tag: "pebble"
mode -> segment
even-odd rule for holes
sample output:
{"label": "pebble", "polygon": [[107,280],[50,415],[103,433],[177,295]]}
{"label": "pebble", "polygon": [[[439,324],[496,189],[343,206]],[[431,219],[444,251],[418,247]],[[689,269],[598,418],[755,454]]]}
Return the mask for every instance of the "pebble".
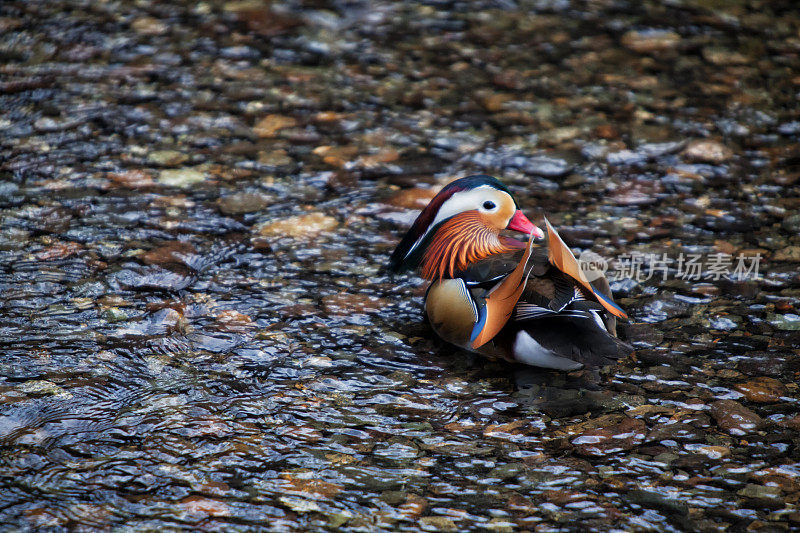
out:
{"label": "pebble", "polygon": [[402,190],[397,193],[386,200],[387,204],[397,207],[409,209],[415,209],[420,210],[427,206],[431,199],[436,195],[437,191],[432,189],[428,189],[416,187],[414,188]]}
{"label": "pebble", "polygon": [[124,321],[128,319],[128,315],[122,310],[117,307],[108,307],[103,313],[104,318],[108,321],[112,323],[120,322]]}
{"label": "pebble", "polygon": [[711,140],[693,140],[688,143],[682,154],[690,162],[715,164],[719,164],[727,162],[733,157],[733,153],[731,149],[721,143]]}
{"label": "pebble", "polygon": [[275,137],[280,130],[287,128],[293,127],[297,125],[297,120],[292,117],[280,115],[267,115],[256,124],[253,129],[254,132],[258,137],[267,138]]}
{"label": "pebble", "polygon": [[194,185],[204,182],[206,179],[206,174],[198,170],[191,168],[183,168],[179,169],[171,169],[163,170],[159,173],[158,182],[164,185],[181,188],[188,188]]}
{"label": "pebble", "polygon": [[622,45],[631,50],[638,53],[645,54],[675,49],[681,43],[681,38],[679,34],[673,31],[660,29],[646,29],[642,30],[630,30],[623,35],[621,41]]}
{"label": "pebble", "polygon": [[780,401],[781,397],[786,396],[788,392],[784,384],[773,378],[764,376],[755,378],[743,383],[735,384],[734,389],[742,393],[747,400],[756,403],[774,403]]}
{"label": "pebble", "polygon": [[776,261],[783,261],[796,262],[800,261],[800,246],[788,246],[777,251],[773,254],[772,259]]}
{"label": "pebble", "polygon": [[426,516],[419,519],[420,528],[424,531],[445,532],[445,533],[454,532],[459,530],[455,523],[449,518],[438,516]]}
{"label": "pebble", "polygon": [[716,65],[742,65],[751,62],[750,58],[739,52],[721,47],[713,46],[710,46],[703,48],[702,53],[703,58],[710,63]]}
{"label": "pebble", "polygon": [[794,214],[784,218],[781,224],[781,227],[788,232],[793,235],[800,234],[800,214]]}
{"label": "pebble", "polygon": [[50,381],[44,380],[32,380],[24,382],[20,387],[20,390],[25,393],[32,396],[43,396],[61,394],[65,393],[64,389]]}
{"label": "pebble", "polygon": [[182,500],[180,505],[187,511],[191,513],[202,514],[213,517],[223,517],[231,515],[231,509],[227,504],[221,501],[200,496],[187,496]]}
{"label": "pebble", "polygon": [[774,327],[779,330],[786,331],[800,331],[800,315],[790,313],[785,314],[769,314],[767,317],[767,321]]}
{"label": "pebble", "polygon": [[342,292],[334,295],[327,296],[322,299],[322,304],[323,308],[328,314],[337,315],[347,315],[353,313],[365,313],[376,312],[386,308],[393,303],[385,299],[370,295]]}
{"label": "pebble", "polygon": [[215,317],[218,324],[222,330],[227,331],[240,332],[256,327],[251,317],[235,310],[228,309],[219,312]]}
{"label": "pebble", "polygon": [[484,526],[487,530],[499,533],[513,533],[516,529],[516,524],[508,519],[497,517],[493,518]]}
{"label": "pebble", "polygon": [[152,175],[148,172],[141,170],[131,170],[119,173],[109,173],[107,176],[110,182],[110,186],[113,186],[133,189],[154,186],[154,181]]}
{"label": "pebble", "polygon": [[262,193],[240,192],[217,199],[216,203],[221,212],[227,215],[237,215],[259,211],[265,208],[270,203],[270,198]]}
{"label": "pebble", "polygon": [[762,426],[763,420],[755,413],[734,400],[720,400],[711,404],[710,409],[711,414],[721,429],[732,435],[741,436],[754,432]]}
{"label": "pebble", "polygon": [[730,448],[723,446],[700,446],[694,450],[714,460],[722,459],[727,457],[731,455],[731,451]]}
{"label": "pebble", "polygon": [[765,499],[780,499],[783,493],[779,487],[766,486],[754,484],[747,484],[744,488],[738,491],[737,494],[746,498],[762,500]]}
{"label": "pebble", "polygon": [[146,264],[153,265],[186,264],[187,258],[196,254],[197,252],[194,246],[188,242],[178,241],[171,241],[155,248],[140,255],[139,259]]}
{"label": "pebble", "polygon": [[177,166],[187,161],[189,158],[188,154],[173,150],[161,150],[152,152],[148,156],[148,161],[151,163],[162,166]]}
{"label": "pebble", "polygon": [[134,20],[131,26],[137,33],[149,36],[156,36],[165,34],[168,30],[167,25],[158,19],[151,17],[141,17]]}
{"label": "pebble", "polygon": [[319,146],[313,150],[314,154],[322,158],[323,162],[336,168],[344,168],[347,163],[353,160],[359,151],[358,147],[354,145],[336,146],[326,146]]}
{"label": "pebble", "polygon": [[276,149],[278,150],[266,151],[258,151],[258,162],[263,165],[278,167],[291,164],[292,160],[287,151],[283,149]]}
{"label": "pebble", "polygon": [[588,430],[571,441],[578,454],[588,456],[602,456],[632,449],[643,442],[647,433],[647,429],[643,420],[624,417],[619,423]]}
{"label": "pebble", "polygon": [[80,244],[72,242],[58,242],[39,252],[37,252],[35,256],[37,260],[43,261],[47,261],[63,259],[75,255],[80,252],[83,248]]}
{"label": "pebble", "polygon": [[288,217],[280,220],[262,223],[255,228],[255,232],[260,236],[272,238],[289,237],[298,239],[303,238],[311,238],[325,232],[330,232],[334,230],[340,225],[336,218],[317,212],[304,215]]}
{"label": "pebble", "polygon": [[527,173],[549,178],[555,178],[565,176],[573,169],[573,165],[562,159],[545,156],[535,156],[527,159],[523,168]]}

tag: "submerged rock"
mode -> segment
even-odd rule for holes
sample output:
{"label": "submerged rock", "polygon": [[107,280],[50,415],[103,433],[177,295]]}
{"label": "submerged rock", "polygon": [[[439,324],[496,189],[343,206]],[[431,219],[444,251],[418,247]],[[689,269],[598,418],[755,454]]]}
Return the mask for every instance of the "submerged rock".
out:
{"label": "submerged rock", "polygon": [[256,193],[241,192],[220,198],[216,202],[221,212],[228,215],[236,215],[260,211],[270,204],[270,198],[264,194]]}
{"label": "submerged rock", "polygon": [[164,185],[181,188],[188,188],[194,185],[204,182],[207,178],[205,173],[196,169],[190,168],[184,168],[180,169],[169,169],[161,171],[158,178],[158,182]]}
{"label": "submerged rock", "polygon": [[735,385],[734,388],[743,394],[748,401],[759,403],[773,403],[779,401],[781,397],[788,394],[786,387],[779,381],[770,377],[763,376],[752,379],[746,382]]}
{"label": "submerged rock", "polygon": [[754,432],[762,426],[763,420],[757,414],[733,400],[720,400],[711,404],[710,412],[721,429],[733,435],[742,436]]}
{"label": "submerged rock", "polygon": [[280,115],[268,115],[262,119],[254,126],[253,131],[257,136],[266,138],[275,137],[280,130],[296,126],[298,121],[292,117]]}
{"label": "submerged rock", "polygon": [[679,34],[671,30],[655,29],[646,29],[642,30],[631,30],[627,32],[622,36],[621,43],[626,47],[638,53],[646,54],[674,49],[680,44],[681,38]]}
{"label": "submerged rock", "polygon": [[300,239],[301,238],[310,238],[325,232],[329,232],[334,230],[340,225],[336,218],[318,212],[305,215],[295,216],[272,222],[266,222],[256,227],[255,230],[260,236],[272,238],[288,237]]}
{"label": "submerged rock", "polygon": [[732,150],[726,146],[716,141],[710,140],[695,140],[688,143],[682,153],[686,159],[692,162],[716,164],[724,163],[728,161],[732,158],[733,154]]}

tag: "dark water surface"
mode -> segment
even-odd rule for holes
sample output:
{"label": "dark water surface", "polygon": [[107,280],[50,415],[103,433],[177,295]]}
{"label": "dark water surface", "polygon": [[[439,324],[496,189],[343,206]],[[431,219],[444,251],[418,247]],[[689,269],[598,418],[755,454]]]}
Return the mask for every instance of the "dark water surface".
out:
{"label": "dark water surface", "polygon": [[[800,527],[800,275],[800,10],[793,3],[754,0],[430,2],[418,5],[387,2],[154,2],[14,0],[0,3],[0,477],[0,522],[4,531],[159,531],[181,529],[244,531],[783,531]],[[531,218],[545,212],[577,252],[589,247],[608,259],[634,253],[761,256],[760,280],[725,280],[707,267],[700,281],[679,278],[675,263],[665,277],[614,282],[616,295],[633,319],[621,332],[638,348],[635,356],[604,372],[598,385],[580,376],[536,371],[474,358],[434,340],[420,313],[424,284],[412,275],[391,279],[380,272],[392,248],[435,186],[476,171],[494,174],[510,185]]]}

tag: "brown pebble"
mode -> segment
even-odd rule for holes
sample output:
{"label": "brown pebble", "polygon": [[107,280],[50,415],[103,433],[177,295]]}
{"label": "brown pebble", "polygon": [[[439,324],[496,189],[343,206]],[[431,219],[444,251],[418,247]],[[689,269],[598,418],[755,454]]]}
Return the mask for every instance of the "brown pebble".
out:
{"label": "brown pebble", "polygon": [[683,152],[684,157],[690,161],[702,163],[719,164],[723,163],[731,159],[733,155],[732,150],[719,142],[711,140],[695,140],[688,143]]}
{"label": "brown pebble", "polygon": [[290,217],[275,221],[264,223],[256,227],[256,233],[263,237],[268,237],[277,238],[281,237],[304,238],[310,238],[324,232],[332,231],[337,228],[339,224],[337,220],[333,217],[318,212],[304,215]]}
{"label": "brown pebble", "polygon": [[787,394],[786,387],[779,381],[773,378],[767,377],[758,377],[743,383],[740,383],[734,386],[735,390],[742,393],[748,401],[759,403],[774,403],[779,401],[781,397]]}
{"label": "brown pebble", "polygon": [[763,425],[763,420],[755,413],[734,400],[721,400],[712,403],[710,412],[721,429],[732,435],[741,436],[754,432]]}
{"label": "brown pebble", "polygon": [[681,39],[680,35],[673,31],[649,29],[650,30],[630,30],[623,35],[621,41],[622,45],[635,52],[644,54],[648,53],[659,52],[676,48]]}
{"label": "brown pebble", "polygon": [[388,199],[385,203],[397,207],[409,209],[422,209],[427,206],[431,199],[435,196],[437,191],[430,189],[416,187],[409,189],[404,189]]}
{"label": "brown pebble", "polygon": [[194,246],[189,243],[180,241],[172,241],[151,250],[141,255],[140,258],[145,264],[155,265],[176,264],[186,264],[186,257],[196,254],[196,250]]}
{"label": "brown pebble", "polygon": [[328,314],[337,315],[345,315],[355,313],[366,313],[379,311],[390,305],[390,302],[381,298],[364,294],[343,293],[336,294],[324,297],[322,301],[323,308]]}
{"label": "brown pebble", "polygon": [[259,211],[266,207],[269,203],[269,198],[265,195],[260,193],[240,192],[218,199],[216,203],[222,213],[231,215],[235,215],[249,213]]}
{"label": "brown pebble", "polygon": [[131,170],[119,173],[109,173],[107,176],[110,181],[109,188],[118,187],[135,189],[153,186],[154,182],[152,175],[146,171],[138,170]]}
{"label": "brown pebble", "polygon": [[297,125],[297,121],[292,117],[280,115],[268,115],[260,121],[254,126],[253,130],[256,135],[263,138],[275,137],[278,131],[282,129],[293,127]]}

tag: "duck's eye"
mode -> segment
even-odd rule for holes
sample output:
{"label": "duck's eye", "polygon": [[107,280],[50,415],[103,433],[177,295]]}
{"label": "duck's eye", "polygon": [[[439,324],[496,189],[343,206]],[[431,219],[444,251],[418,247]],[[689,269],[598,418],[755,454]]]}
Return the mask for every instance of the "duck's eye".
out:
{"label": "duck's eye", "polygon": [[496,206],[497,205],[493,202],[491,201],[487,201],[483,203],[483,208],[486,210],[491,210],[495,208]]}

